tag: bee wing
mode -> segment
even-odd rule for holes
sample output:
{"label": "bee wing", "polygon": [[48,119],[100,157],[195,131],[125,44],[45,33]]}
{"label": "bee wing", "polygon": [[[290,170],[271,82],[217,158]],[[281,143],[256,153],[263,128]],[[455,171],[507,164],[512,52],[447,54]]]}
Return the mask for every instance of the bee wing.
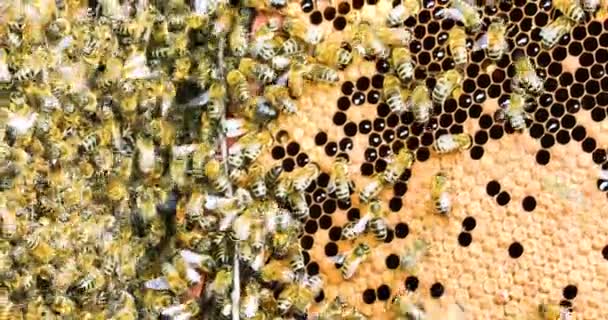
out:
{"label": "bee wing", "polygon": [[464,22],[465,18],[461,11],[456,8],[446,8],[444,9],[438,13],[438,17],[441,18]]}
{"label": "bee wing", "polygon": [[229,118],[224,120],[222,124],[225,135],[229,138],[234,138],[239,137],[249,132],[248,122],[241,118]]}
{"label": "bee wing", "polygon": [[206,91],[184,104],[184,107],[188,108],[199,107],[208,103],[209,99],[209,93],[210,92]]}
{"label": "bee wing", "polygon": [[474,44],[472,49],[473,51],[477,51],[482,50],[487,48],[488,44],[488,34],[487,32],[483,34],[482,35]]}
{"label": "bee wing", "polygon": [[162,291],[163,290],[169,290],[170,288],[169,284],[165,277],[160,277],[147,281],[144,285],[145,287],[149,289]]}

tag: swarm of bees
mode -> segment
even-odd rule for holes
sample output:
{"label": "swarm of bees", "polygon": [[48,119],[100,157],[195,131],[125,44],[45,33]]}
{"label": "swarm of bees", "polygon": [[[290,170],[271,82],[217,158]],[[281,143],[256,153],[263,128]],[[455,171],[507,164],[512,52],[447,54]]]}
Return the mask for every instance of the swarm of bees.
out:
{"label": "swarm of bees", "polygon": [[[323,28],[309,24],[285,10],[288,0],[194,1],[134,1],[98,0],[93,7],[82,6],[79,1],[45,0],[0,7],[0,195],[0,319],[108,319],[201,318],[288,319],[303,318],[324,284],[321,276],[308,276],[297,238],[310,211],[303,193],[322,171],[314,161],[289,173],[257,160],[274,142],[274,121],[280,116],[298,114],[298,99],[308,83],[331,86],[341,81],[339,71],[364,57],[389,58],[395,71],[384,78],[383,98],[393,113],[411,111],[417,124],[426,125],[433,116],[433,109],[459,94],[469,56],[466,39],[474,33],[484,33],[472,50],[486,50],[490,58],[499,61],[509,48],[505,38],[509,26],[500,18],[485,26],[478,7],[466,0],[454,0],[441,17],[463,22],[449,33],[448,47],[458,68],[438,74],[434,89],[414,80],[414,61],[408,47],[413,32],[399,25],[422,9],[420,0],[403,0],[377,26],[350,13],[346,41],[328,40]],[[366,216],[344,227],[342,238],[353,241],[369,230],[380,243],[387,237],[386,214],[377,198],[383,188],[393,186],[416,161],[414,153],[404,149],[389,157],[387,169],[357,189],[349,177],[349,161],[339,157],[332,166],[328,191],[346,203],[354,192],[369,209]],[[514,63],[513,93],[504,107],[505,117],[516,131],[526,128],[528,100],[542,91],[543,82],[531,60],[522,56]],[[554,3],[561,15],[540,30],[544,46],[552,47],[587,14],[603,12],[596,1],[573,2],[565,0]],[[351,251],[337,255],[343,279],[351,279],[373,249],[367,243],[358,243]],[[435,175],[431,185],[434,212],[447,216],[451,208],[447,172]],[[471,134],[443,134],[432,147],[439,155],[466,150],[472,146]],[[322,311],[322,319],[367,319],[359,311],[337,298]],[[403,268],[414,274],[416,262],[429,246],[420,239],[401,259]],[[415,303],[396,302],[402,316],[423,320],[423,310]],[[286,15],[283,20],[271,18],[252,32],[253,18],[268,11]],[[539,308],[541,315],[556,313],[547,308]],[[228,147],[226,138],[238,140]]]}

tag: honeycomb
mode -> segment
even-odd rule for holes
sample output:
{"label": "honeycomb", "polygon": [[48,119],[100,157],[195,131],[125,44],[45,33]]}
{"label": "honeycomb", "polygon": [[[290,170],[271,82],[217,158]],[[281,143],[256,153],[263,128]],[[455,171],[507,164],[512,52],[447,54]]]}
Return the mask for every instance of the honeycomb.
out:
{"label": "honeycomb", "polygon": [[[281,165],[287,173],[312,161],[318,163],[324,172],[306,191],[310,212],[300,239],[309,275],[321,274],[326,283],[313,308],[312,315],[339,295],[372,319],[392,319],[389,303],[398,293],[409,292],[423,298],[431,319],[445,319],[451,304],[457,303],[463,307],[468,319],[526,319],[535,314],[541,300],[572,307],[578,319],[603,319],[608,317],[606,291],[608,280],[608,237],[601,223],[608,214],[605,204],[608,187],[598,173],[608,167],[604,126],[608,101],[608,63],[608,22],[588,18],[561,38],[554,48],[547,50],[540,43],[540,29],[551,21],[553,9],[551,1],[511,1],[484,8],[483,19],[487,25],[493,17],[503,17],[513,24],[507,35],[510,51],[494,64],[483,51],[471,52],[460,96],[451,98],[441,107],[436,106],[432,120],[424,127],[414,123],[411,112],[393,114],[382,98],[383,77],[393,71],[389,61],[382,59],[361,59],[341,72],[339,85],[333,87],[314,85],[305,87],[298,117],[279,117],[281,137],[262,161]],[[369,235],[353,241],[341,240],[341,230],[348,221],[357,221],[367,210],[354,195],[349,203],[343,203],[327,192],[331,164],[337,156],[350,159],[350,172],[357,187],[365,185],[373,174],[386,169],[386,158],[405,147],[416,154],[416,162],[391,189],[382,191],[380,198],[389,214],[390,232],[383,244]],[[419,14],[406,20],[404,24],[416,36],[409,46],[416,63],[415,78],[433,89],[436,73],[456,68],[447,45],[447,32],[458,23],[437,17],[448,5],[448,1],[424,0]],[[508,122],[497,120],[497,111],[512,93],[513,57],[522,54],[531,58],[545,76],[543,92],[535,99],[524,133],[515,132]],[[347,17],[354,11],[363,18],[383,26],[388,10],[402,2],[368,0],[317,2],[303,0],[297,5],[309,23],[332,30],[332,37],[345,37],[348,29]],[[437,217],[429,209],[431,176],[439,170],[447,171],[453,182],[454,206],[450,217]],[[333,257],[354,247],[362,241],[373,247],[371,256],[349,281],[343,280]],[[434,155],[430,147],[441,134],[469,132],[474,138],[474,145],[466,153],[443,156]],[[400,270],[398,257],[413,240],[420,238],[431,239],[432,247],[429,256],[421,261],[416,276]],[[477,39],[469,33],[466,47],[470,50]],[[290,9],[299,10],[292,2]]]}

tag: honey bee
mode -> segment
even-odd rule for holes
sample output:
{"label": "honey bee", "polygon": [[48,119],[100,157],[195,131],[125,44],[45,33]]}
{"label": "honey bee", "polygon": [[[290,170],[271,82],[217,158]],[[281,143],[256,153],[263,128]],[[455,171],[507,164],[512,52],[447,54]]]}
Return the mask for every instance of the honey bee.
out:
{"label": "honey bee", "polygon": [[317,61],[326,65],[340,69],[342,69],[349,65],[352,61],[353,57],[351,52],[348,48],[347,44],[336,41],[325,41],[317,45],[315,49],[315,57]]}
{"label": "honey bee", "polygon": [[359,193],[359,198],[362,203],[367,203],[374,199],[379,195],[382,190],[384,186],[384,178],[381,174],[376,174],[371,177],[373,179],[369,183],[365,185]]}
{"label": "honey bee", "polygon": [[586,13],[592,14],[596,12],[600,6],[601,1],[599,0],[581,0],[581,4]]}
{"label": "honey bee", "polygon": [[501,111],[509,122],[509,123],[514,130],[524,130],[526,127],[526,120],[528,119],[528,115],[525,109],[529,106],[528,96],[524,94],[516,93],[516,92],[511,94],[510,99],[506,102],[504,107],[504,111]]}
{"label": "honey bee", "polygon": [[329,67],[319,64],[312,64],[308,66],[308,71],[304,73],[304,78],[312,81],[324,83],[337,83],[340,79],[337,71]]}
{"label": "honey bee", "polygon": [[239,21],[240,22],[236,23],[230,32],[228,40],[229,47],[232,52],[234,56],[241,57],[245,56],[248,50],[248,35],[244,23]]}
{"label": "honey bee", "polygon": [[76,305],[74,301],[67,297],[62,295],[55,296],[51,305],[51,309],[56,313],[63,317],[68,317],[72,315],[76,309]]}
{"label": "honey bee", "polygon": [[435,141],[433,145],[433,150],[440,154],[449,153],[458,151],[462,151],[466,150],[470,148],[472,144],[472,139],[471,135],[464,133],[458,134],[445,134],[438,137]]}
{"label": "honey bee", "polygon": [[440,75],[432,92],[432,99],[435,104],[442,105],[448,98],[460,85],[463,79],[463,77],[460,72],[455,69],[447,71]]}
{"label": "honey bee", "polygon": [[304,45],[296,38],[289,38],[283,42],[280,47],[279,52],[289,57],[294,55],[299,54],[304,51]]}
{"label": "honey bee", "polygon": [[433,111],[433,103],[430,96],[430,93],[427,87],[424,83],[419,83],[412,92],[410,99],[408,103],[412,112],[414,116],[414,120],[418,123],[422,123],[424,124],[428,123],[432,115]]}
{"label": "honey bee", "polygon": [[288,72],[288,86],[290,94],[293,98],[297,98],[301,97],[303,93],[303,89],[305,86],[304,76],[306,73],[306,66],[302,64],[298,63],[293,63]]}
{"label": "honey bee", "polygon": [[250,182],[250,186],[252,194],[255,198],[265,198],[267,195],[267,188],[264,175],[264,168],[258,164],[253,164],[249,169]]}
{"label": "honey bee", "polygon": [[214,159],[210,159],[205,166],[205,174],[210,180],[215,190],[221,193],[225,193],[228,189],[230,185],[228,178],[224,172],[221,164],[218,160]]}
{"label": "honey bee", "polygon": [[371,252],[371,248],[367,245],[363,243],[360,243],[352,250],[348,253],[342,256],[341,263],[340,271],[344,279],[348,280],[354,275],[358,268],[360,264],[364,262],[370,256]]}
{"label": "honey bee", "polygon": [[466,46],[466,41],[467,37],[464,29],[458,26],[454,26],[448,33],[448,47],[450,51],[456,65],[463,65],[467,63],[468,59],[468,54]]}
{"label": "honey bee", "polygon": [[244,102],[251,99],[251,93],[249,89],[246,77],[238,70],[234,69],[229,72],[226,79],[229,86],[234,96],[237,97],[240,102]]}
{"label": "honey bee", "polygon": [[440,214],[447,215],[451,210],[451,200],[450,196],[448,192],[448,180],[447,175],[443,172],[439,172],[433,176],[431,186],[431,198],[433,202],[435,211]]}
{"label": "honey bee", "polygon": [[[489,58],[496,61],[501,59],[502,57],[509,48],[508,42],[506,40],[506,35],[510,28],[506,24],[503,19],[498,18],[494,18],[488,28],[487,32],[483,34],[481,38],[474,44],[474,51],[478,50],[485,49]],[[542,28],[541,33],[542,35]]]}
{"label": "honey bee", "polygon": [[383,92],[384,98],[387,104],[390,108],[391,112],[398,113],[402,113],[406,111],[406,105],[401,88],[401,84],[399,78],[392,75],[386,75],[384,81],[384,87]]}
{"label": "honey bee", "polygon": [[541,42],[545,48],[549,49],[555,46],[559,42],[562,37],[570,32],[574,28],[574,23],[570,19],[565,16],[560,16],[551,22],[547,25],[541,28],[540,34]]}
{"label": "honey bee", "polygon": [[585,12],[579,0],[558,0],[553,3],[554,8],[560,11],[568,18],[574,22],[578,23],[582,22],[585,18]]}
{"label": "honey bee", "polygon": [[51,260],[55,253],[55,250],[49,244],[46,239],[43,238],[40,234],[40,232],[29,235],[26,239],[26,246],[32,256],[37,260],[42,263],[47,263]]}
{"label": "honey bee", "polygon": [[306,201],[304,194],[301,192],[292,192],[288,197],[289,203],[295,218],[298,219],[304,219],[308,217],[309,213],[309,207]]}
{"label": "honey bee", "polygon": [[260,278],[263,282],[270,283],[274,282],[289,283],[295,281],[297,277],[295,273],[281,260],[272,259],[261,268],[260,274]]}
{"label": "honey bee", "polygon": [[538,307],[538,312],[540,316],[543,320],[569,320],[573,319],[573,315],[572,311],[565,307],[555,304],[549,304],[541,303]]}
{"label": "honey bee", "polygon": [[417,0],[405,0],[390,10],[386,18],[388,26],[392,27],[396,27],[402,24],[405,20],[411,16],[416,16],[419,12],[421,8],[421,2]]}
{"label": "honey bee", "polygon": [[347,159],[340,157],[335,160],[333,164],[328,187],[328,191],[331,195],[335,191],[336,197],[339,201],[346,202],[350,201],[350,190],[354,188],[354,183],[349,178],[349,173],[348,168],[349,162]]}
{"label": "honey bee", "polygon": [[224,268],[218,271],[214,279],[205,289],[214,296],[217,303],[224,302],[229,293],[232,286],[232,270]]}
{"label": "honey bee", "polygon": [[294,100],[289,96],[289,92],[287,88],[282,86],[274,85],[270,85],[265,87],[264,92],[264,97],[267,98],[270,103],[279,107],[283,112],[288,114],[292,114],[296,113],[298,109]]}
{"label": "honey bee", "polygon": [[479,9],[474,5],[472,1],[468,0],[454,0],[450,8],[446,9],[441,13],[441,17],[445,17],[449,19],[458,21],[462,22],[467,30],[473,33],[480,31],[483,26],[483,21]]}
{"label": "honey bee", "polygon": [[297,192],[302,192],[317,178],[320,173],[320,168],[318,164],[312,162],[299,169],[293,173],[291,187]]}
{"label": "honey bee", "polygon": [[383,182],[390,185],[394,185],[402,174],[413,165],[414,159],[414,154],[410,151],[405,148],[399,151],[393,158],[386,168],[382,175]]}
{"label": "honey bee", "polygon": [[319,26],[314,25],[310,25],[299,19],[293,18],[286,18],[283,23],[283,27],[284,31],[288,33],[292,37],[299,39],[310,45],[316,45],[320,43],[324,39],[325,35],[323,29]]}
{"label": "honey bee", "polygon": [[271,67],[266,64],[258,63],[252,59],[248,58],[244,58],[240,60],[238,70],[244,75],[248,76],[253,77],[264,84],[268,84],[274,81],[277,76],[275,71]]}
{"label": "honey bee", "polygon": [[429,246],[427,242],[423,240],[417,239],[405,254],[401,256],[400,262],[401,268],[405,271],[410,274],[416,274],[417,268],[417,264],[420,258],[428,252]]}
{"label": "honey bee", "polygon": [[388,227],[385,218],[387,216],[387,212],[384,210],[382,210],[381,203],[376,200],[371,203],[369,207],[372,217],[369,222],[369,226],[377,241],[383,241],[387,238],[388,232]]}
{"label": "honey bee", "polygon": [[543,87],[544,82],[537,73],[535,67],[529,58],[521,56],[514,61],[515,75],[512,79],[512,86],[515,91],[522,92],[527,92],[532,94],[536,94],[540,93]]}
{"label": "honey bee", "polygon": [[411,301],[402,295],[396,295],[391,302],[392,304],[392,309],[398,320],[426,320],[427,316],[425,310],[424,305],[420,303],[415,303]]}
{"label": "honey bee", "polygon": [[398,76],[403,82],[407,82],[413,78],[414,74],[414,63],[412,58],[411,53],[408,49],[404,47],[392,49],[392,63]]}
{"label": "honey bee", "polygon": [[217,121],[224,115],[226,109],[225,102],[226,96],[226,92],[225,87],[214,82],[209,89],[209,101],[207,105],[207,109],[208,113],[210,119]]}
{"label": "honey bee", "polygon": [[369,222],[372,217],[371,215],[366,215],[355,221],[348,222],[343,228],[342,231],[342,239],[347,240],[354,240],[364,233],[366,230]]}

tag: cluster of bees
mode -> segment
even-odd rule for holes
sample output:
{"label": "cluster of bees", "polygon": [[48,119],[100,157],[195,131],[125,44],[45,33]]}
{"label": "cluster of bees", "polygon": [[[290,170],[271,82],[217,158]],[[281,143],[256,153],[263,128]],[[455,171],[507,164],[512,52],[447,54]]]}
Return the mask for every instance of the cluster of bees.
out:
{"label": "cluster of bees", "polygon": [[[428,123],[434,108],[458,93],[468,59],[466,36],[484,30],[479,8],[463,0],[454,0],[442,17],[462,22],[450,31],[448,45],[457,67],[438,75],[433,91],[413,80],[414,62],[407,48],[413,34],[401,24],[423,6],[419,0],[404,0],[389,12],[384,25],[375,25],[351,11],[345,41],[327,41],[323,28],[307,24],[297,16],[271,19],[249,34],[256,12],[284,11],[287,0],[241,0],[238,6],[224,1],[137,1],[99,0],[94,8],[81,7],[77,1],[38,1],[1,9],[0,81],[2,91],[0,110],[0,234],[0,319],[151,319],[163,316],[171,319],[210,318],[280,319],[303,318],[324,284],[320,276],[308,276],[297,238],[309,209],[303,192],[321,172],[314,162],[288,173],[279,166],[267,167],[256,160],[273,142],[276,117],[298,113],[298,100],[307,84],[332,85],[340,81],[339,71],[362,57],[389,58],[395,72],[385,76],[383,98],[394,113],[412,111],[417,123]],[[416,159],[411,151],[403,150],[391,157],[385,171],[376,175],[358,193],[360,201],[368,206],[368,214],[344,227],[343,238],[352,241],[369,229],[379,241],[387,237],[386,213],[377,198],[383,188],[394,184]],[[522,56],[515,61],[514,91],[503,113],[514,129],[526,128],[526,106],[542,89],[543,81],[530,60]],[[544,45],[551,46],[585,16],[582,10],[597,11],[598,5],[586,0],[582,6],[566,0],[554,4],[563,14],[541,31]],[[498,60],[509,50],[505,37],[508,26],[504,20],[494,20],[473,50],[485,50],[491,59]],[[329,188],[340,201],[349,201],[355,187],[349,179],[348,161],[340,157],[333,163]],[[350,279],[372,249],[363,242],[350,251],[336,256],[344,279]],[[431,194],[437,212],[446,216],[451,209],[447,173],[441,172],[433,177]],[[433,149],[439,154],[466,150],[473,144],[470,134],[445,134],[434,141]],[[338,298],[321,310],[320,319],[367,319],[364,315]],[[399,296],[393,301],[397,314],[404,319],[425,319],[423,307]],[[429,245],[420,239],[402,258],[401,264],[411,273]],[[540,311],[547,320],[554,310],[543,306]],[[239,138],[231,147],[226,145],[226,138]],[[205,283],[202,295],[191,289]]]}

